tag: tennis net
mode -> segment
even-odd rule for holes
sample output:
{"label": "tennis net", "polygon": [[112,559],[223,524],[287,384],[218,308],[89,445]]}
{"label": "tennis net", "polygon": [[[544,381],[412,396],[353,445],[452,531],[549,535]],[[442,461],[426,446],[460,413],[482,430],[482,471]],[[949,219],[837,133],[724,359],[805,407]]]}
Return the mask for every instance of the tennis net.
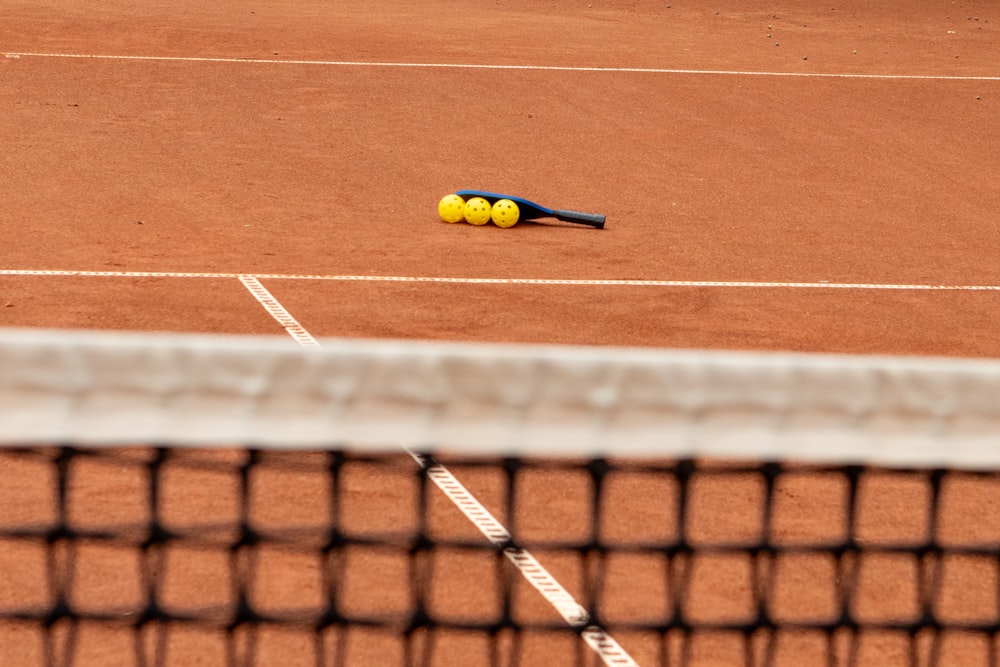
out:
{"label": "tennis net", "polygon": [[801,665],[997,665],[1000,646],[1000,363],[989,361],[335,340],[309,351],[275,338],[16,331],[0,333],[0,655],[16,665]]}

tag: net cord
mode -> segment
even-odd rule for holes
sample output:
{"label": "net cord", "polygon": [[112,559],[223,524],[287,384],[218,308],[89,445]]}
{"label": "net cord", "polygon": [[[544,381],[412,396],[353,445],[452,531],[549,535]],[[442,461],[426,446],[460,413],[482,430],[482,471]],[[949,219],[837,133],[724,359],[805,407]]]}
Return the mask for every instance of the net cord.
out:
{"label": "net cord", "polygon": [[321,349],[304,349],[290,340],[270,337],[0,330],[0,445],[64,442],[95,446],[138,442],[169,442],[176,446],[239,442],[266,449],[342,445],[397,452],[399,441],[455,453],[562,456],[653,455],[679,458],[715,456],[920,467],[988,468],[1000,465],[1000,361],[982,360],[722,352],[324,339]]}

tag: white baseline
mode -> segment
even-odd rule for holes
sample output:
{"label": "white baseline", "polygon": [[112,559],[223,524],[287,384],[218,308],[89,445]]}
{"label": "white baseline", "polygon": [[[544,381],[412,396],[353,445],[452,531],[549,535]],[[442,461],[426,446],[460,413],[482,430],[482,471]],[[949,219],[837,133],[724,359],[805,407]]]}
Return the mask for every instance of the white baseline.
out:
{"label": "white baseline", "polygon": [[311,59],[283,59],[220,57],[96,54],[43,53],[30,52],[4,52],[6,58],[51,58],[208,63],[260,64],[337,67],[421,68],[501,70],[657,74],[679,74],[736,76],[865,79],[967,81],[1000,81],[1000,76],[972,75],[906,75],[863,73],[831,73],[692,69],[670,68],[523,65],[505,64],[387,62]]}

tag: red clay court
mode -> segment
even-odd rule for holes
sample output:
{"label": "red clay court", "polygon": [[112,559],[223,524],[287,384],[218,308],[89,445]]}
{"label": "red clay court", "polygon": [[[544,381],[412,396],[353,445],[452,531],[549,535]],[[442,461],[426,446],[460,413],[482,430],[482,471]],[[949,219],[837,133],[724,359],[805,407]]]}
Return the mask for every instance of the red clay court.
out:
{"label": "red clay court", "polygon": [[[1000,124],[1000,13],[991,2],[783,2],[431,0],[417,4],[336,0],[86,2],[6,0],[0,40],[1,326],[19,328],[290,336],[307,347],[328,339],[443,341],[994,359],[1000,357]],[[434,211],[439,197],[465,187],[513,193],[551,206],[607,214],[604,231],[562,223],[522,223],[510,229],[442,223]],[[410,462],[404,456],[374,470],[354,469],[346,482],[361,495],[349,520],[407,524],[409,488]],[[231,515],[232,460],[174,477],[169,488],[172,516]],[[524,521],[540,537],[551,524],[577,525],[582,479],[559,471],[529,480]],[[31,508],[40,469],[6,456],[0,518],[44,520],[50,510]],[[100,503],[139,485],[137,468],[113,471],[98,462],[82,473],[79,492],[94,511],[129,517],[129,509]],[[693,503],[711,525],[740,530],[727,498],[757,499],[760,479],[743,474],[725,492],[704,481]],[[913,477],[876,479],[880,503],[869,519],[891,530],[926,488]],[[299,491],[322,495],[294,463],[268,479],[281,501],[265,511],[265,522],[294,521]],[[79,664],[132,664],[124,638],[97,633],[81,643]],[[649,587],[640,558],[613,564],[623,590],[614,609],[642,608]],[[39,640],[30,630],[0,630],[0,651],[11,665],[43,664]],[[0,587],[30,587],[32,551],[2,540]],[[175,664],[220,664],[218,638],[197,636],[176,640]],[[262,643],[261,664],[314,664],[301,636]],[[613,507],[638,532],[658,515],[637,496],[655,494],[638,475],[629,498]],[[396,604],[374,587],[403,574],[391,558],[366,570],[371,594],[352,590],[360,607]],[[542,640],[526,649],[524,664],[577,664],[578,648]],[[696,649],[692,665],[742,664],[744,650],[723,638]],[[499,480],[471,469],[455,472],[489,506],[501,505]],[[903,664],[899,646],[889,639],[865,647],[864,664]],[[544,564],[571,590],[584,566],[557,552]],[[444,498],[434,497],[434,511],[470,539],[476,533]],[[398,646],[385,638],[386,653],[360,651],[349,664],[387,664],[400,659]],[[638,664],[658,664],[661,648],[638,636],[629,647]],[[785,662],[809,663],[817,647],[805,641],[779,653]],[[458,641],[447,664],[478,664],[480,652]],[[90,553],[94,581],[104,581],[116,554]],[[994,506],[1000,484],[964,495],[966,504]],[[462,609],[476,577],[437,598]],[[956,640],[967,664],[987,664],[982,645]],[[298,587],[287,562],[270,579]],[[196,577],[225,569],[221,561],[203,562]],[[710,605],[742,586],[736,574]],[[959,579],[983,581],[975,563]],[[197,496],[198,483],[224,490]],[[543,619],[552,611],[529,599]]]}

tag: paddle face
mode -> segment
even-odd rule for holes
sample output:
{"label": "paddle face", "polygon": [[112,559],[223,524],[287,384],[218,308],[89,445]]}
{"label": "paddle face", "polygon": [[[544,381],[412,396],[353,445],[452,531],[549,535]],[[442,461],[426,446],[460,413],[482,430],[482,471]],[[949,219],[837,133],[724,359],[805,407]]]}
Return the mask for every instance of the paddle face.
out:
{"label": "paddle face", "polygon": [[554,210],[522,198],[509,195],[505,195],[479,190],[466,189],[457,191],[456,194],[465,199],[473,197],[482,197],[492,204],[501,199],[507,199],[512,201],[519,207],[521,220],[532,220],[547,217],[553,217],[560,220],[588,226],[603,230],[605,222],[605,215],[585,213],[567,210]]}
{"label": "paddle face", "polygon": [[485,191],[468,189],[470,190],[460,190],[456,192],[457,195],[467,200],[472,197],[481,197],[489,201],[491,205],[496,203],[499,199],[507,199],[512,201],[518,206],[521,220],[531,220],[546,217],[554,217],[554,211],[530,201],[519,197],[494,193]]}

